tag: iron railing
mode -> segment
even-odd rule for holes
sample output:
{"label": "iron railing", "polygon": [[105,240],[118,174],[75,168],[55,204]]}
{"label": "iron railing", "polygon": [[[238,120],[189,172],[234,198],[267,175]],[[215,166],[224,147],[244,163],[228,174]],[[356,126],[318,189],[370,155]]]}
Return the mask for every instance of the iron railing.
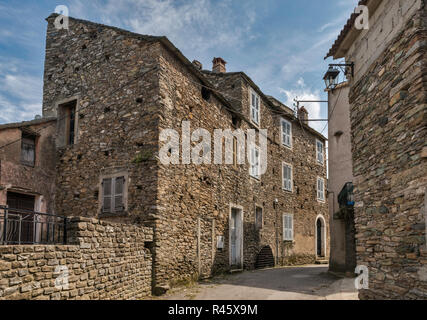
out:
{"label": "iron railing", "polygon": [[340,208],[352,207],[355,204],[354,199],[354,186],[352,182],[347,182],[349,183],[346,183],[341,191],[338,196],[338,201]]}
{"label": "iron railing", "polygon": [[67,244],[67,218],[62,216],[19,209],[15,209],[3,206],[0,206],[0,244],[5,245],[54,244]]}

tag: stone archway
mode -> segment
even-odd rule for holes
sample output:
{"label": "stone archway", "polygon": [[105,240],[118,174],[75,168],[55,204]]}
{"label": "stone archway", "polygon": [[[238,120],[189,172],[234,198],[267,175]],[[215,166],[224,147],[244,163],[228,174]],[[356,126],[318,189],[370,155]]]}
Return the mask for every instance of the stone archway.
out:
{"label": "stone archway", "polygon": [[270,246],[268,245],[263,247],[257,256],[256,261],[255,268],[257,269],[272,268],[275,266],[273,252]]}
{"label": "stone archway", "polygon": [[324,218],[322,215],[318,215],[316,219],[315,226],[315,250],[316,258],[325,258],[326,256],[326,223]]}

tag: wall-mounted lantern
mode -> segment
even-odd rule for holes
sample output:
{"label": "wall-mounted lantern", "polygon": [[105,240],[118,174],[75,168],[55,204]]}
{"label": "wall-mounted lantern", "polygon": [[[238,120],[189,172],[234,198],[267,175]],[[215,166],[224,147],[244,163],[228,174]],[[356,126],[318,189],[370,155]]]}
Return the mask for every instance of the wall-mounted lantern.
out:
{"label": "wall-mounted lantern", "polygon": [[350,63],[348,64],[330,64],[328,70],[324,76],[324,80],[326,85],[326,88],[332,90],[337,86],[338,82],[338,77],[340,73],[340,70],[335,67],[339,67],[343,71],[345,75],[348,75],[350,71],[351,77],[355,76],[354,75],[354,63]]}

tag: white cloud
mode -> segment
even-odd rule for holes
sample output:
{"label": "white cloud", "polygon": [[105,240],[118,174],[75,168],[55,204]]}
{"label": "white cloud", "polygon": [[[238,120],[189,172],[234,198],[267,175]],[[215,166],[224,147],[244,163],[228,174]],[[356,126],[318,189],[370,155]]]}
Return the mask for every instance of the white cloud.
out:
{"label": "white cloud", "polygon": [[102,23],[118,26],[143,34],[166,36],[178,47],[194,53],[200,55],[213,48],[219,47],[223,48],[241,46],[244,42],[246,37],[250,37],[251,27],[256,20],[255,11],[247,4],[241,4],[242,14],[237,18],[233,13],[230,0],[219,2],[207,0],[201,0],[181,2],[170,0],[109,0],[104,2],[94,1],[84,3],[80,0],[73,0],[70,5],[70,15],[90,19],[94,16],[100,18]]}
{"label": "white cloud", "polygon": [[[298,87],[295,89],[286,90],[288,89],[279,88],[279,92],[285,95],[285,105],[292,107],[294,104],[294,99],[303,100],[318,101],[322,99],[318,90],[313,91],[304,84],[304,81],[301,77],[298,82]],[[309,114],[309,119],[322,119],[322,104],[319,102],[315,102],[313,103],[302,103],[299,107],[304,106],[307,110]],[[309,122],[309,126],[320,132],[325,125],[325,122]]]}
{"label": "white cloud", "polygon": [[0,87],[2,88],[0,92],[0,123],[15,122],[34,119],[35,114],[41,114],[42,98],[42,79],[33,76],[21,74],[7,74],[0,78]]}

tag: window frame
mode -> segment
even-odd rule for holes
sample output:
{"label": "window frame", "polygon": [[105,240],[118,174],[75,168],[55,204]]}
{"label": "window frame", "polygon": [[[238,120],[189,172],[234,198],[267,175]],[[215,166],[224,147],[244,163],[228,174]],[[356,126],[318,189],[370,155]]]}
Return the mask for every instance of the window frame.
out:
{"label": "window frame", "polygon": [[[293,145],[292,140],[292,123],[284,118],[281,118],[280,123],[281,141],[282,146],[284,146],[290,149],[292,149]],[[290,129],[289,136],[289,145],[285,143],[284,138],[284,128],[283,124],[285,123],[288,124]]]}
{"label": "window frame", "polygon": [[[56,103],[56,108],[58,117],[57,121],[58,147],[62,148],[71,147],[78,144],[79,126],[79,116],[80,96],[78,95],[73,97],[62,100]],[[71,123],[71,119],[72,109],[74,109],[73,120],[73,133],[70,132]],[[71,136],[74,138],[70,141]]]}
{"label": "window frame", "polygon": [[[250,151],[251,161],[249,164],[249,173],[251,177],[255,179],[260,180],[260,170],[261,166],[260,159],[260,149],[258,146],[254,146]],[[258,175],[254,175],[252,170],[254,167],[254,165],[252,163],[252,153],[254,149],[258,154],[257,169],[257,171]]]}
{"label": "window frame", "polygon": [[[317,200],[318,202],[325,203],[326,200],[326,196],[325,179],[319,176],[317,177],[316,190],[316,194]],[[319,181],[322,181],[323,185],[322,196],[323,194],[323,199],[321,198],[319,198]]]}
{"label": "window frame", "polygon": [[[250,115],[250,119],[252,123],[259,127],[261,122],[261,99],[258,93],[252,88],[250,88],[249,95],[250,111],[249,109]],[[253,117],[253,112],[254,108],[256,110],[253,106],[253,97],[254,95],[257,102],[258,102],[257,106],[258,110],[257,108],[258,121],[256,121]]]}
{"label": "window frame", "polygon": [[[293,242],[294,240],[294,214],[288,213],[283,213],[282,216],[282,238],[284,242]],[[286,228],[286,218],[290,218],[291,223],[291,227]],[[291,233],[291,237],[288,237],[286,236],[287,232],[285,231],[290,231]]]}
{"label": "window frame", "polygon": [[[104,175],[100,176],[99,197],[99,211],[101,216],[122,216],[127,215],[127,211],[128,189],[128,184],[129,180],[128,173],[124,171],[119,172],[113,172],[112,174]],[[105,196],[104,189],[104,180],[111,180],[111,193],[110,198],[111,196],[110,202],[111,200],[110,207],[111,207],[110,211],[104,211],[104,200]],[[116,180],[123,177],[122,194],[116,194],[115,190],[116,186]],[[116,207],[116,197],[121,195],[122,206],[122,210],[116,210],[115,205]]]}
{"label": "window frame", "polygon": [[[30,134],[28,133],[22,132],[21,139],[21,144],[20,163],[23,165],[31,167],[35,167],[36,166],[37,154],[37,135]],[[27,145],[32,145],[33,147],[33,160],[30,162],[23,159],[24,144]],[[31,144],[25,142],[26,140],[30,140],[35,143]]]}
{"label": "window frame", "polygon": [[[289,163],[283,162],[282,163],[282,189],[285,191],[293,193],[293,165]],[[285,185],[285,176],[284,178],[285,170],[285,166],[290,168],[290,175],[291,173],[290,182],[290,189],[287,189]]]}
{"label": "window frame", "polygon": [[[316,162],[321,165],[324,166],[325,162],[325,145],[321,140],[317,139],[316,140]],[[319,142],[322,146],[322,161],[319,160]]]}

